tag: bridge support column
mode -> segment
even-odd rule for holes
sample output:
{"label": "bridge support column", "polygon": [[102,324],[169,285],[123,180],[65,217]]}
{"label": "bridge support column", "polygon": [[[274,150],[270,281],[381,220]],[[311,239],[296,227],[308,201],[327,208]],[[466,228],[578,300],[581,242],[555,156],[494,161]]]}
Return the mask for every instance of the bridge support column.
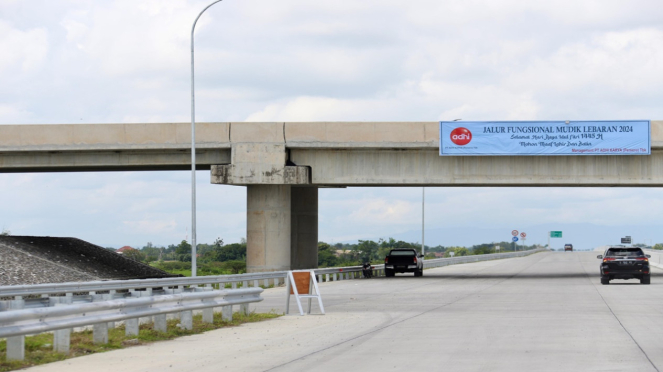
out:
{"label": "bridge support column", "polygon": [[247,190],[247,272],[280,271],[301,268],[317,268],[317,188],[307,187],[293,187],[289,185],[248,185]]}
{"label": "bridge support column", "polygon": [[318,262],[317,246],[318,242],[318,187],[297,187],[293,186],[291,190],[291,270],[317,268]]}

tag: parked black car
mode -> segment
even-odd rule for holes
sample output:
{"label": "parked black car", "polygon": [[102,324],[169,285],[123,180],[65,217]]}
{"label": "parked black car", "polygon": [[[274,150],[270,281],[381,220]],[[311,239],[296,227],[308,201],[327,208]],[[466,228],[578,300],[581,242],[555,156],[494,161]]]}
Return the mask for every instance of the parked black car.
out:
{"label": "parked black car", "polygon": [[650,284],[650,272],[649,261],[650,255],[646,255],[640,248],[632,247],[609,247],[603,255],[599,255],[596,257],[603,260],[600,267],[601,279],[601,283],[605,285],[609,284],[610,280],[617,279],[631,279],[635,278],[640,279],[640,284]]}
{"label": "parked black car", "polygon": [[423,255],[419,254],[415,249],[392,249],[385,258],[385,276],[389,277],[394,276],[396,272],[402,273],[407,272],[413,272],[415,276],[423,276]]}

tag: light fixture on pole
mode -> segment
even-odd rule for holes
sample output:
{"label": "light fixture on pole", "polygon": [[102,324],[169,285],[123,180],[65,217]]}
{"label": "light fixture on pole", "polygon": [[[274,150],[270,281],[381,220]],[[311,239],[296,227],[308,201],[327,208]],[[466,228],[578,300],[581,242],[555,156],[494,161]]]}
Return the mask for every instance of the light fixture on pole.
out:
{"label": "light fixture on pole", "polygon": [[196,222],[196,159],[195,136],[195,95],[194,72],[194,32],[196,24],[201,15],[209,8],[222,0],[216,0],[203,9],[196,18],[192,26],[191,35],[191,162],[192,170],[191,191],[191,217],[192,221],[191,256],[191,272],[192,277],[197,277],[197,263]]}

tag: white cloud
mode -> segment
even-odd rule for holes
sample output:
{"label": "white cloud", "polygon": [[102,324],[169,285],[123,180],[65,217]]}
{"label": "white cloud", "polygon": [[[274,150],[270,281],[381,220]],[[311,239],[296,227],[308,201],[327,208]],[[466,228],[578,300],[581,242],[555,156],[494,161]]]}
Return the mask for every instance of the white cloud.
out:
{"label": "white cloud", "polygon": [[0,55],[0,74],[5,75],[14,74],[18,71],[22,73],[26,73],[33,72],[42,66],[45,61],[49,46],[47,37],[49,32],[44,28],[36,28],[25,31],[20,30],[12,27],[7,23],[0,20],[0,50],[4,51]]}

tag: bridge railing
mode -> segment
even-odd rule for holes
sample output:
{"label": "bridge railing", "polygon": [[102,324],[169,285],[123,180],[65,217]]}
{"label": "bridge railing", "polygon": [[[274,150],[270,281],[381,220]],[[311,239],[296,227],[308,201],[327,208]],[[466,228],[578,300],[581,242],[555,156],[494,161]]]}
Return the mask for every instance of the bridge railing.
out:
{"label": "bridge railing", "polygon": [[161,332],[167,332],[166,314],[179,313],[181,327],[191,330],[192,326],[193,310],[203,310],[203,322],[213,323],[213,307],[222,307],[222,316],[224,320],[232,320],[232,305],[241,305],[244,312],[248,314],[248,304],[261,301],[262,288],[246,288],[248,289],[202,291],[137,298],[117,299],[81,304],[75,304],[43,308],[26,309],[0,312],[0,338],[7,338],[6,360],[23,360],[25,356],[25,335],[55,331],[53,347],[56,352],[68,353],[70,345],[70,334],[73,328],[78,327],[93,326],[93,343],[103,344],[108,343],[108,333],[109,323],[113,324],[117,321],[125,321],[125,335],[138,335],[139,317],[154,317],[154,329]]}

